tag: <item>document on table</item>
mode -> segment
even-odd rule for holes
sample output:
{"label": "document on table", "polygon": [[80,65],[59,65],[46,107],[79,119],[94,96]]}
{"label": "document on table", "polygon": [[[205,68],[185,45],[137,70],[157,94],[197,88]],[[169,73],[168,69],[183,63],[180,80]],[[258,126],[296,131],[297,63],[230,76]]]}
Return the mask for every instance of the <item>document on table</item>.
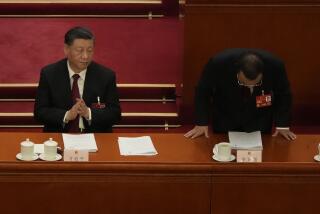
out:
{"label": "document on table", "polygon": [[88,150],[88,152],[95,152],[98,150],[94,136],[94,134],[62,134],[64,145],[64,149],[71,150]]}
{"label": "document on table", "polygon": [[261,131],[257,131],[255,132],[248,133],[244,132],[229,132],[228,134],[230,143],[233,149],[238,149],[257,150],[262,150],[263,146],[262,145]]}
{"label": "document on table", "polygon": [[140,137],[118,137],[118,141],[120,152],[120,154],[126,156],[135,155],[150,156],[158,154],[154,146],[150,137],[151,136],[144,136]]}

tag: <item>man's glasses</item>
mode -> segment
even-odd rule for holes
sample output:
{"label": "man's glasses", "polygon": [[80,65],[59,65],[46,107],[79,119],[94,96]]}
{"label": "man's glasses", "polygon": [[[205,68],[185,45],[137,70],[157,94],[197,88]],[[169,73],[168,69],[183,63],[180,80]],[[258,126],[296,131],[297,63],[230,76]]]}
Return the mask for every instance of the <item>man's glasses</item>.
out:
{"label": "man's glasses", "polygon": [[238,85],[250,88],[257,87],[261,86],[262,84],[262,78],[258,83],[250,85],[249,84],[245,84],[241,82],[240,82],[238,74],[237,75]]}

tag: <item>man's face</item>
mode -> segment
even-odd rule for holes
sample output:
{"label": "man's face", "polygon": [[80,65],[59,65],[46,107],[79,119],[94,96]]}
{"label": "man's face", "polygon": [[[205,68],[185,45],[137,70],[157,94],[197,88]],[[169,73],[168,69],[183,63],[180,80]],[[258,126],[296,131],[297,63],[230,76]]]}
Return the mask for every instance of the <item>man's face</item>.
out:
{"label": "man's face", "polygon": [[75,39],[71,45],[70,46],[65,44],[64,50],[65,54],[69,61],[70,65],[70,66],[74,72],[78,73],[83,70],[86,69],[91,62],[92,60],[94,49],[94,41],[92,40],[79,39]]}
{"label": "man's face", "polygon": [[239,85],[245,86],[251,88],[255,87],[256,86],[260,86],[262,83],[262,77],[263,77],[262,73],[259,74],[256,79],[252,80],[249,79],[245,77],[245,76],[241,70],[238,74],[238,81]]}

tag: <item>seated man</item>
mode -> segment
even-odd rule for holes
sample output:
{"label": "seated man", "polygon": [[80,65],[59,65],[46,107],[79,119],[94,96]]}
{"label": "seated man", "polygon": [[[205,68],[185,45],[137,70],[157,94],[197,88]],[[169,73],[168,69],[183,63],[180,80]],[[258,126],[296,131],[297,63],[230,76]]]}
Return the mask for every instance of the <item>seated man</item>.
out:
{"label": "seated man", "polygon": [[[284,64],[278,59],[266,51],[254,49],[229,49],[220,53],[210,60],[205,67],[195,93],[195,100],[196,126],[184,136],[194,138],[204,134],[208,138],[209,110],[212,110],[213,132],[224,133],[230,131],[240,131],[245,132],[260,131],[263,133],[271,133],[273,122],[277,128],[274,137],[279,133],[289,140],[294,140],[297,136],[289,130],[292,99]],[[212,97],[212,109],[210,109],[210,103]]]}
{"label": "seated man", "polygon": [[47,66],[42,69],[34,107],[34,118],[44,124],[44,132],[111,132],[113,124],[117,123],[121,117],[121,112],[116,85],[116,79],[113,71],[93,61],[92,61],[94,50],[94,36],[88,29],[81,27],[74,27],[65,34],[64,45],[64,51],[66,58]]}

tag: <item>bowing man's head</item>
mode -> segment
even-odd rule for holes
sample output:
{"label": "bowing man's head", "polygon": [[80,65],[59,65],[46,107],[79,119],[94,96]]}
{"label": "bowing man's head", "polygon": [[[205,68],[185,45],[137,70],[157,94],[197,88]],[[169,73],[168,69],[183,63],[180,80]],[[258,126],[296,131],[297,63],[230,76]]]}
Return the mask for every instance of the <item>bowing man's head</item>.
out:
{"label": "bowing man's head", "polygon": [[240,56],[236,63],[237,71],[237,76],[239,85],[245,86],[251,88],[256,86],[260,86],[262,83],[264,64],[260,57],[257,55],[251,52],[246,52]]}

